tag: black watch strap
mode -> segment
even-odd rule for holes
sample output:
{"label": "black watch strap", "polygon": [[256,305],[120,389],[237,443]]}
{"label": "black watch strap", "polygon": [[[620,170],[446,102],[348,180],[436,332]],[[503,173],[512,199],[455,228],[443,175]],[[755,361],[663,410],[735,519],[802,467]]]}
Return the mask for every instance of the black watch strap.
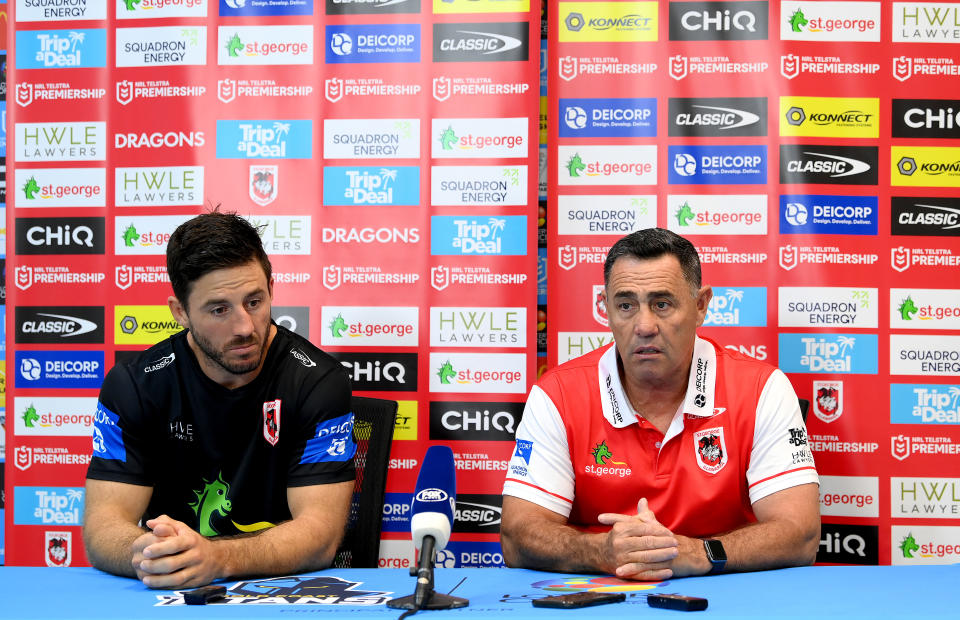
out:
{"label": "black watch strap", "polygon": [[727,560],[727,557],[723,546],[720,540],[714,539],[705,539],[703,542],[707,558],[711,564],[711,570],[706,574],[716,574],[724,571]]}

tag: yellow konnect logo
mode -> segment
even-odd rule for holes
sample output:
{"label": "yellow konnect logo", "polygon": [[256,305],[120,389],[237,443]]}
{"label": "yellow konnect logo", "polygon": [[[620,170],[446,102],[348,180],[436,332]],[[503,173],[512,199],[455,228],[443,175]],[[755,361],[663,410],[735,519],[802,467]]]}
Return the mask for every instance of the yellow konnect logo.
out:
{"label": "yellow konnect logo", "polygon": [[780,97],[780,136],[789,136],[860,138],[879,138],[879,98],[871,98],[792,97],[794,96]]}
{"label": "yellow konnect logo", "polygon": [[114,338],[115,344],[122,345],[126,344],[149,345],[155,344],[180,331],[181,327],[173,317],[167,305],[121,305],[114,307]]}
{"label": "yellow konnect logo", "polygon": [[398,405],[393,436],[393,440],[417,440],[417,410],[417,401],[411,401],[399,400]]}
{"label": "yellow konnect logo", "polygon": [[528,13],[530,8],[530,0],[433,0],[433,14],[460,14],[483,13]]}
{"label": "yellow konnect logo", "polygon": [[960,147],[931,147],[891,146],[891,186],[936,187],[960,187]]}
{"label": "yellow konnect logo", "polygon": [[658,2],[559,2],[559,14],[561,22],[559,34],[559,42],[633,42],[658,40]]}

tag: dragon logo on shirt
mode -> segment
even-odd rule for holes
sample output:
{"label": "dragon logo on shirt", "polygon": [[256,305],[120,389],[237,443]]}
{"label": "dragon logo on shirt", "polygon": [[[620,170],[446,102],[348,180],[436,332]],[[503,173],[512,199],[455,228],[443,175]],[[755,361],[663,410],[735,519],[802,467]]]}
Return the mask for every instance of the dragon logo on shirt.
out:
{"label": "dragon logo on shirt", "polygon": [[716,474],[726,465],[728,458],[724,438],[723,427],[715,427],[694,433],[694,440],[698,466],[704,471],[711,474]]}
{"label": "dragon logo on shirt", "polygon": [[194,490],[193,492],[196,496],[196,501],[188,505],[198,517],[200,534],[209,537],[219,535],[218,531],[213,527],[212,522],[215,512],[223,517],[227,517],[233,505],[228,497],[230,490],[230,485],[222,480],[222,471],[214,481],[203,480],[204,487],[201,491]]}
{"label": "dragon logo on shirt", "polygon": [[606,459],[612,458],[613,455],[609,448],[606,444],[604,440],[597,444],[595,448],[591,451],[591,455],[594,457],[596,465],[602,465],[606,464]]}

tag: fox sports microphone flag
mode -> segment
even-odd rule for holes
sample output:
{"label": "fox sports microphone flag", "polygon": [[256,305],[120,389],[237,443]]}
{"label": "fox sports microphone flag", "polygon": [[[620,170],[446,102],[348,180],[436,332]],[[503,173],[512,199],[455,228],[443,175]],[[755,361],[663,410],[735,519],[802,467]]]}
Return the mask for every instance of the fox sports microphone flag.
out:
{"label": "fox sports microphone flag", "polygon": [[434,537],[436,551],[443,550],[449,540],[453,525],[456,496],[456,472],[452,449],[448,446],[434,445],[426,451],[418,476],[411,511],[411,531],[414,544],[417,549],[421,548],[425,536],[429,535]]}

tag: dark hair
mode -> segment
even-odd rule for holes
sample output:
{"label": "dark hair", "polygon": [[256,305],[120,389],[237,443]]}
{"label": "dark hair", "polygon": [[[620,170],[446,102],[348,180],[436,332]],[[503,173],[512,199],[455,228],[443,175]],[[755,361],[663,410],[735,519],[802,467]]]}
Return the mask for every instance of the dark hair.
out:
{"label": "dark hair", "polygon": [[691,242],[671,231],[660,228],[649,228],[634,232],[620,239],[611,247],[604,264],[604,286],[608,283],[609,276],[614,264],[619,258],[632,257],[639,259],[653,259],[665,255],[673,255],[678,259],[684,278],[696,292],[701,286],[701,267],[698,253]]}
{"label": "dark hair", "polygon": [[272,276],[272,266],[263,248],[258,230],[247,220],[234,213],[224,213],[214,210],[191,219],[178,226],[169,239],[166,252],[167,268],[174,294],[185,309],[192,284],[207,273],[220,269],[241,266],[255,260],[261,264],[268,282]]}

